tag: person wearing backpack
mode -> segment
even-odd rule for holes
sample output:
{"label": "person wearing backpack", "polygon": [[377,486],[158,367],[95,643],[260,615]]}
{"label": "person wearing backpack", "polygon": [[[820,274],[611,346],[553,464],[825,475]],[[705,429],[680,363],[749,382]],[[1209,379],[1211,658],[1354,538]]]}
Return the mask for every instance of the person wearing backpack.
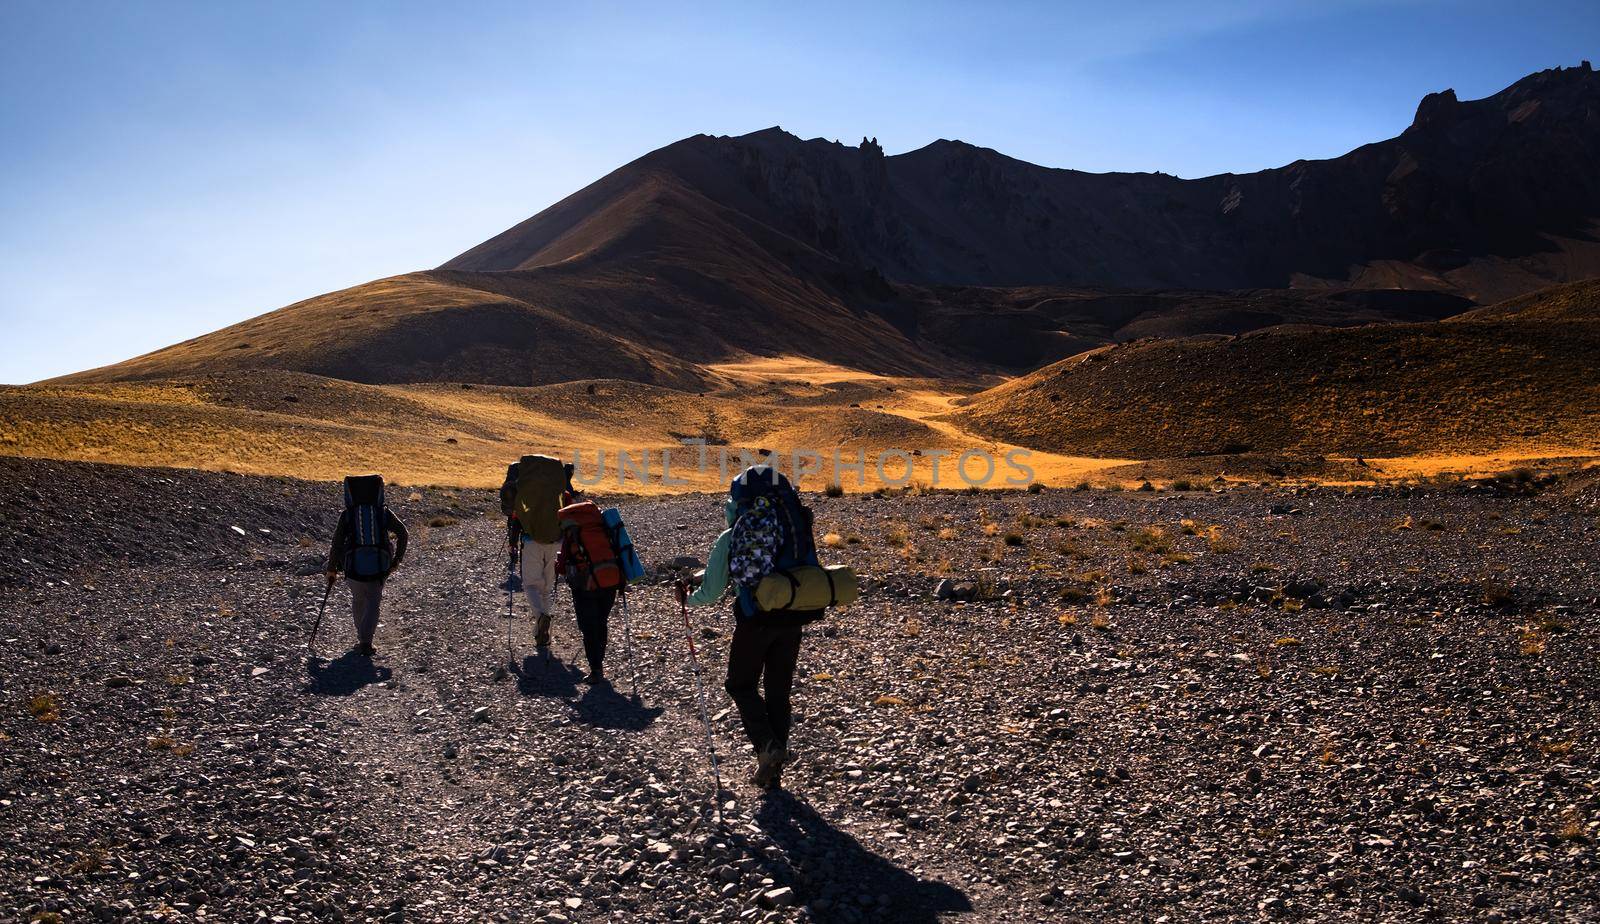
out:
{"label": "person wearing backpack", "polygon": [[556,564],[557,573],[564,578],[571,591],[576,620],[582,639],[589,672],[582,682],[593,687],[605,682],[603,666],[608,642],[608,620],[619,591],[625,587],[625,577],[614,531],[597,505],[580,495],[568,494],[568,502],[557,514],[562,532]]}
{"label": "person wearing backpack", "polygon": [[687,582],[679,581],[675,590],[680,603],[687,606],[715,605],[729,588],[733,589],[735,627],[729,651],[725,688],[737,707],[745,732],[758,756],[752,782],[764,788],[778,785],[783,765],[792,757],[787,746],[792,719],[791,693],[802,640],[802,626],[822,616],[823,610],[761,609],[753,593],[764,577],[786,568],[817,563],[811,515],[786,477],[767,466],[752,466],[733,481],[724,511],[728,527],[714,541],[700,586],[690,594]]}
{"label": "person wearing backpack", "polygon": [[542,648],[550,645],[551,611],[556,580],[560,533],[558,513],[571,493],[571,467],[550,456],[529,454],[510,466],[500,492],[503,513],[507,516],[508,544],[514,557],[520,554],[523,586],[535,619],[535,645]]}
{"label": "person wearing backpack", "polygon": [[384,483],[381,475],[347,476],[344,481],[344,506],[334,532],[324,573],[330,582],[342,573],[351,592],[353,620],[360,654],[369,657],[376,653],[372,643],[379,620],[382,592],[387,576],[403,562],[409,539],[405,525],[384,503]]}

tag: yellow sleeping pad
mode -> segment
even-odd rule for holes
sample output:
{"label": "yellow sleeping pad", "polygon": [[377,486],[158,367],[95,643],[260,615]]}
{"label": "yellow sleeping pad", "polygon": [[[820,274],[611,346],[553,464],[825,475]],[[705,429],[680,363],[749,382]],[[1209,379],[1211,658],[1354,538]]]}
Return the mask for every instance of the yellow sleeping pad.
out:
{"label": "yellow sleeping pad", "polygon": [[755,596],[757,604],[762,611],[785,610],[809,610],[852,604],[858,597],[858,584],[856,575],[850,566],[802,566],[769,574],[756,587]]}

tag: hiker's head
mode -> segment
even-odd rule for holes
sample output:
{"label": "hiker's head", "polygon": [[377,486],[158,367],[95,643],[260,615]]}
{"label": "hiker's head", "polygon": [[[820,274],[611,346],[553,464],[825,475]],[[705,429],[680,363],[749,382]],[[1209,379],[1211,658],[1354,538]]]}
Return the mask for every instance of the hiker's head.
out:
{"label": "hiker's head", "polygon": [[757,497],[768,495],[780,490],[789,489],[788,479],[774,467],[764,462],[748,468],[735,478],[730,485],[729,497],[736,503],[742,505],[749,503]]}
{"label": "hiker's head", "polygon": [[379,474],[370,474],[346,476],[344,480],[344,502],[347,507],[383,503],[384,489],[383,477]]}

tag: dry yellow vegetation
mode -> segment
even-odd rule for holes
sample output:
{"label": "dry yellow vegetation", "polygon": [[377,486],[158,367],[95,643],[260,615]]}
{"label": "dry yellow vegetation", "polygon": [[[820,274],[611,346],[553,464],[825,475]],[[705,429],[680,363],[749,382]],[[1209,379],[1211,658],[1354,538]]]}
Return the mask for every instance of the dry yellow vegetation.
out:
{"label": "dry yellow vegetation", "polygon": [[[940,417],[953,401],[977,387],[880,376],[804,359],[766,359],[708,367],[721,387],[700,393],[618,380],[579,381],[527,388],[453,384],[369,385],[283,371],[253,370],[160,382],[38,385],[0,388],[0,454],[332,479],[354,470],[381,470],[397,483],[485,487],[499,484],[506,463],[528,452],[551,452],[568,459],[579,450],[581,475],[595,477],[599,451],[608,454],[599,485],[618,490],[618,454],[626,450],[635,464],[621,474],[623,490],[641,493],[720,489],[745,461],[768,449],[789,458],[795,449],[813,449],[825,457],[803,484],[818,490],[837,479],[847,491],[882,487],[875,460],[886,449],[918,454],[886,461],[885,472],[893,485],[912,462],[914,483],[933,484],[933,453],[944,452],[938,487],[965,487],[954,469],[957,454],[979,448],[1000,459],[1015,446],[971,436]],[[1035,452],[1027,460],[1036,480],[1066,485],[1131,460],[1082,458]],[[867,458],[864,480],[848,469],[836,474],[827,455],[837,449],[844,464]],[[675,484],[662,485],[664,456]],[[1012,472],[998,465],[992,486]],[[640,459],[648,459],[647,480],[640,480]],[[984,468],[974,462],[968,469],[976,478]],[[705,449],[682,441],[706,440]]]}

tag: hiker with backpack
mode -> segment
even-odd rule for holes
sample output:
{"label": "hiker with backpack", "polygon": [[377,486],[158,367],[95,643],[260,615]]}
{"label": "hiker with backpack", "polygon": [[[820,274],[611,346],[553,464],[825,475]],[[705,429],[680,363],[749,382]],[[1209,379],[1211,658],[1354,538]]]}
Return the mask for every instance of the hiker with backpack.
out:
{"label": "hiker with backpack", "polygon": [[715,605],[731,587],[735,627],[729,653],[725,688],[738,709],[744,729],[758,757],[752,782],[764,788],[778,785],[784,764],[793,757],[787,746],[792,719],[791,694],[804,625],[821,617],[828,606],[849,604],[857,597],[855,573],[844,567],[821,568],[816,555],[812,517],[787,478],[768,465],[751,466],[733,481],[724,510],[727,527],[714,542],[699,587],[691,593],[685,580],[675,586],[682,607]]}
{"label": "hiker with backpack", "polygon": [[540,648],[549,647],[553,595],[557,574],[557,559],[561,535],[558,514],[570,497],[572,468],[549,456],[529,454],[510,466],[500,491],[502,511],[507,517],[508,544],[513,560],[520,559],[522,584],[535,620],[535,645]]}
{"label": "hiker with backpack", "polygon": [[400,565],[405,555],[409,539],[405,524],[384,504],[384,483],[381,475],[371,474],[344,478],[344,506],[333,535],[325,572],[330,585],[342,573],[351,592],[353,620],[360,654],[369,657],[376,653],[372,642],[378,625],[383,587],[388,575]]}
{"label": "hiker with backpack", "polygon": [[605,682],[603,666],[608,640],[608,621],[619,592],[626,590],[626,579],[615,534],[602,511],[592,500],[568,494],[569,503],[558,511],[561,538],[555,569],[570,587],[576,621],[581,634],[589,672],[582,682],[591,686]]}

